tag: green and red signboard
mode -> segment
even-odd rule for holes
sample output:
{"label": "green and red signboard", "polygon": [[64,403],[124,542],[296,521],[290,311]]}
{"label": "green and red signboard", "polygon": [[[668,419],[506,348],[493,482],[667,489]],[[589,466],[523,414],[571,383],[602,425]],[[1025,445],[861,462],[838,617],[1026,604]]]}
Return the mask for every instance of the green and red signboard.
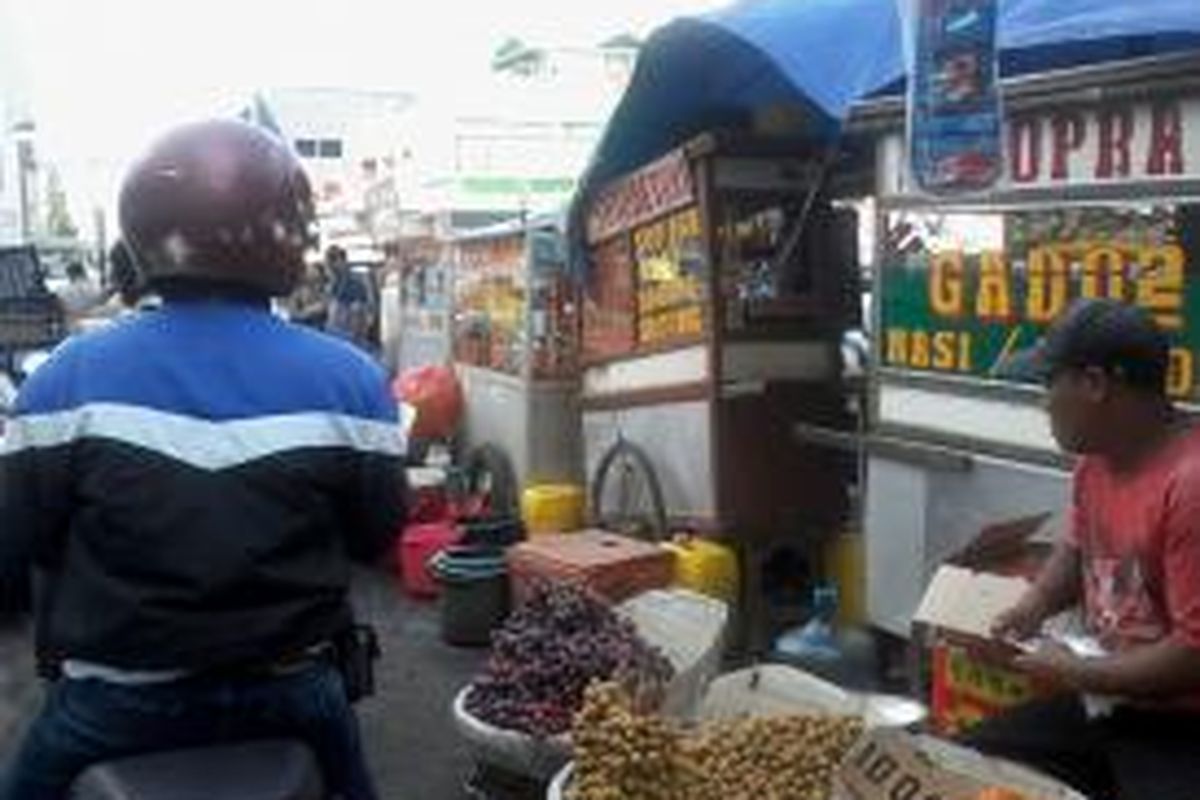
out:
{"label": "green and red signboard", "polygon": [[1149,311],[1174,342],[1171,389],[1175,395],[1192,395],[1197,381],[1196,359],[1200,352],[1200,205],[1157,204],[1139,207],[1075,207],[975,213],[899,212],[890,215],[884,272],[882,350],[884,365],[985,378],[1005,377],[1011,355],[1035,343],[1047,327],[1075,298],[1110,297],[1137,304]]}
{"label": "green and red signboard", "polygon": [[[1200,373],[1200,196],[1194,200],[1107,200],[1103,203],[1054,203],[1045,200],[983,210],[893,210],[886,212],[881,280],[881,362],[887,367],[1007,381],[1011,355],[1033,344],[1075,298],[1112,297],[1146,308],[1173,342],[1170,390],[1175,396],[1196,399]],[[1008,188],[1043,188],[1138,181],[1143,188],[1162,180],[1166,199],[1200,174],[1200,102],[1184,101],[1137,108],[1061,111],[1044,118],[1024,117],[1010,121],[1010,142],[1023,152],[1010,154]],[[1031,139],[1032,131],[1047,131],[1048,141]],[[1032,157],[1046,147],[1049,158]]]}

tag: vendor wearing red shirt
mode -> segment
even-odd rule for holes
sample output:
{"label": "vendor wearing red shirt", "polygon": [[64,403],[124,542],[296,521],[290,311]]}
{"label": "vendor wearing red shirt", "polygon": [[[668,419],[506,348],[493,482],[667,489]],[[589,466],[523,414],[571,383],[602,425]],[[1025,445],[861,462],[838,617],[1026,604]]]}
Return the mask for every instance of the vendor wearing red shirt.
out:
{"label": "vendor wearing red shirt", "polygon": [[970,744],[984,751],[1022,761],[1065,780],[1097,800],[1195,800],[1200,797],[1200,433],[1172,406],[1164,391],[1169,345],[1150,319],[1136,308],[1112,301],[1084,301],[1074,306],[1051,330],[1035,354],[1048,385],[1048,409],[1055,438],[1064,450],[1077,455],[1070,526],[1047,565],[1022,600],[997,620],[994,634],[1013,641],[1034,638],[1047,618],[1069,608],[1081,605],[1086,625],[1106,654],[1082,657],[1057,644],[1047,644],[1017,661],[1022,668],[1072,690],[1060,697],[1026,706],[977,728],[967,737]]}

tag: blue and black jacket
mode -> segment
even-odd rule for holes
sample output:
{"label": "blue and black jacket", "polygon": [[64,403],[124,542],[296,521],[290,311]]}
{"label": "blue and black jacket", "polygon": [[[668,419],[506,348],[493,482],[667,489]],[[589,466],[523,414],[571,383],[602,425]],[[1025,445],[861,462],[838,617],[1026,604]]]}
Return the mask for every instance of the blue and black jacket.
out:
{"label": "blue and black jacket", "polygon": [[347,597],[350,559],[372,562],[384,553],[401,523],[401,435],[383,370],[347,343],[283,322],[258,305],[198,299],[173,303],[66,344],[24,384],[5,435],[0,501],[0,582],[10,594],[33,594],[40,658],[52,661],[75,660],[129,670],[213,670],[276,658],[335,635],[351,621]]}

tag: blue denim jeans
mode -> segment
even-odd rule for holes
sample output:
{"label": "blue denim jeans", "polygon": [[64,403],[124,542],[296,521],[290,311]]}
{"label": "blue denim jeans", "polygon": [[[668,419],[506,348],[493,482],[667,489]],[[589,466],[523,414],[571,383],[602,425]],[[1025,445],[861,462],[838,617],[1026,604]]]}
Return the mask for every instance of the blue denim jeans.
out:
{"label": "blue denim jeans", "polygon": [[124,686],[97,680],[60,680],[49,687],[45,703],[0,782],[0,800],[64,800],[71,782],[88,766],[101,761],[149,752],[265,738],[291,738],[305,741],[316,754],[331,794],[346,800],[375,800],[376,795],[364,759],[356,716],[347,700],[340,676],[332,666],[319,664],[287,676],[250,681],[190,680],[142,686]]}

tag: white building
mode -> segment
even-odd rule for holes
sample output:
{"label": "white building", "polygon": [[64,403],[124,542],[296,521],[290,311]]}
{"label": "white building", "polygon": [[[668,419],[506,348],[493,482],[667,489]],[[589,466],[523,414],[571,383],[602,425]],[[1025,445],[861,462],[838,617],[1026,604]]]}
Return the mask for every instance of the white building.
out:
{"label": "white building", "polygon": [[358,236],[381,241],[425,233],[431,217],[485,218],[558,209],[569,199],[611,112],[626,87],[636,59],[636,42],[621,38],[598,46],[531,47],[514,41],[498,50],[493,66],[469,86],[419,100],[404,92],[293,88],[268,90],[259,94],[244,115],[278,132],[293,145],[313,180],[324,239],[349,241]]}
{"label": "white building", "polygon": [[368,199],[374,232],[385,237],[408,234],[405,220],[449,211],[482,214],[539,212],[557,209],[569,199],[608,118],[627,85],[636,59],[636,42],[622,38],[599,46],[532,47],[513,41],[498,51],[491,70],[473,85],[448,97],[423,98],[415,105],[403,139],[396,142],[395,155],[370,189]]}
{"label": "white building", "polygon": [[290,143],[304,164],[313,185],[323,236],[334,238],[365,233],[366,190],[388,166],[403,131],[413,99],[406,93],[332,88],[288,88],[263,91],[246,114],[259,123],[276,130]]}

